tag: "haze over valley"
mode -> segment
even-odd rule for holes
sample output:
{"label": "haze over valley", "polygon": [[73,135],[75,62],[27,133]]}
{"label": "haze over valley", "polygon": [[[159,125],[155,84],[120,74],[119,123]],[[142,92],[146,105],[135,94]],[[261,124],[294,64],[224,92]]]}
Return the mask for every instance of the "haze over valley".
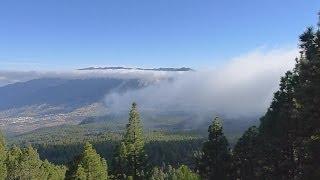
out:
{"label": "haze over valley", "polygon": [[[259,118],[264,112],[270,102],[274,90],[278,87],[280,75],[292,68],[296,51],[292,49],[287,50],[257,50],[232,59],[228,64],[212,69],[202,69],[192,70],[188,68],[151,68],[146,70],[142,68],[111,67],[99,68],[85,68],[81,70],[41,72],[31,71],[1,71],[1,81],[0,94],[2,98],[0,105],[0,123],[8,134],[20,134],[40,128],[66,124],[73,125],[79,124],[83,121],[92,123],[112,121],[125,121],[130,102],[138,102],[143,115],[145,113],[144,123],[153,128],[158,128],[170,127],[162,125],[170,121],[170,114],[176,118],[172,123],[178,127],[185,122],[191,122],[187,127],[181,125],[180,129],[201,129],[205,131],[207,125],[215,115],[224,116],[227,123],[226,128],[230,129],[240,127],[239,133],[249,126],[257,123]],[[155,120],[148,116],[153,113],[155,117],[162,114],[163,124],[159,119]],[[236,79],[232,74],[238,73]],[[241,69],[241,72],[236,72]]]}

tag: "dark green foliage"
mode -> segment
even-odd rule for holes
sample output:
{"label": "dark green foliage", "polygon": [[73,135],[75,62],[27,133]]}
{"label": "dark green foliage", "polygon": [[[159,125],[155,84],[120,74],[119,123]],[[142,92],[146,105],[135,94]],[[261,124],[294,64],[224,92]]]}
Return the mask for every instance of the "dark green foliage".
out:
{"label": "dark green foliage", "polygon": [[161,166],[164,164],[169,164],[175,167],[176,167],[181,164],[183,164],[188,165],[188,166],[193,168],[195,166],[193,158],[194,159],[193,155],[195,151],[199,151],[204,140],[202,139],[189,140],[185,140],[181,139],[183,140],[163,141],[156,141],[147,143],[145,147],[147,155],[148,155],[148,163],[152,166]]}
{"label": "dark green foliage", "polygon": [[196,174],[190,170],[187,166],[183,165],[181,166],[177,169],[173,169],[168,172],[169,178],[169,179],[174,180],[200,180],[200,176],[197,174]]}
{"label": "dark green foliage", "polygon": [[320,32],[319,27],[316,31],[312,28],[308,28],[300,37],[301,56],[296,67],[298,76],[298,81],[299,83],[297,87],[296,96],[297,101],[299,104],[299,119],[303,125],[299,130],[299,143],[307,147],[307,149],[303,148],[299,148],[300,155],[300,159],[298,163],[299,167],[302,163],[303,165],[302,175],[308,178],[314,174],[320,174],[315,172],[320,170],[319,155],[319,149],[313,149],[320,146],[318,140],[316,140],[319,135],[320,131],[320,71]]}
{"label": "dark green foliage", "polygon": [[191,171],[187,166],[183,165],[176,169],[172,168],[169,164],[168,168],[160,168],[156,167],[152,169],[150,180],[200,180],[200,176],[197,174]]}
{"label": "dark green foliage", "polygon": [[0,131],[0,179],[5,179],[7,175],[6,162],[5,163],[6,159],[6,154],[7,154],[6,150],[6,146],[5,139]]}
{"label": "dark green foliage", "polygon": [[[194,166],[193,163],[193,152],[200,150],[202,143],[205,140],[192,134],[182,133],[178,134],[174,133],[158,132],[151,132],[146,134],[145,151],[147,155],[147,159],[150,166],[161,166],[164,164],[170,164],[176,167],[180,164],[185,164],[190,167]],[[41,159],[47,159],[51,162],[58,164],[66,164],[73,161],[74,157],[82,153],[84,144],[78,143],[74,144],[73,143],[69,144],[57,144],[53,145],[49,144],[48,145],[38,144],[32,145],[36,147],[40,155]],[[116,147],[120,142],[111,140],[103,142],[99,140],[98,142],[94,142],[92,143],[99,154],[108,161],[109,168],[113,170],[114,164],[111,162],[115,160],[112,157],[117,149]]]}
{"label": "dark green foliage", "polygon": [[143,130],[141,125],[139,112],[137,111],[137,107],[136,103],[133,103],[129,115],[129,121],[126,127],[126,132],[123,139],[118,147],[118,151],[115,158],[116,163],[118,166],[117,170],[120,175],[126,174],[128,176],[132,176],[134,180],[138,179],[143,177],[145,165],[146,156],[144,148],[145,142],[144,144]]}
{"label": "dark green foliage", "polygon": [[40,172],[42,172],[41,178],[42,177],[44,178],[42,179],[53,180],[64,180],[65,178],[66,171],[66,167],[62,166],[57,166],[51,163],[46,160],[42,163],[42,164],[40,168]]}
{"label": "dark green foliage", "polygon": [[[266,114],[261,118],[261,122],[258,134],[254,133],[249,133],[250,128],[239,141],[235,148],[234,155],[235,160],[234,165],[237,171],[236,173],[240,178],[277,179],[320,179],[320,161],[319,156],[320,142],[319,138],[320,126],[320,48],[320,33],[319,29],[315,31],[313,28],[308,28],[300,37],[300,50],[301,55],[299,59],[296,59],[297,64],[293,71],[289,71],[281,79],[279,90],[274,95],[273,100]],[[243,168],[242,166],[248,164],[248,159],[253,159],[253,165],[259,168]],[[250,148],[254,142],[259,145],[254,149]],[[246,150],[249,154],[243,154]]]}
{"label": "dark green foliage", "polygon": [[150,178],[150,180],[164,180],[168,178],[168,177],[167,173],[163,172],[164,171],[160,168],[156,167],[155,166],[152,170]]}
{"label": "dark green foliage", "polygon": [[198,168],[201,176],[205,179],[214,179],[214,178],[223,180],[228,178],[231,160],[231,157],[229,149],[229,145],[227,140],[223,133],[222,125],[219,119],[215,118],[211,125],[210,125],[208,130],[209,134],[208,141],[204,143],[201,156],[199,161]]}
{"label": "dark green foliage", "polygon": [[302,121],[299,121],[298,116],[298,111],[299,105],[294,97],[298,78],[296,74],[289,71],[286,73],[285,77],[281,78],[280,89],[275,94],[272,102],[266,114],[261,119],[261,124],[259,128],[261,133],[261,148],[261,160],[265,167],[261,175],[268,177],[286,178],[290,179],[296,176],[297,172],[296,173],[297,168],[296,155],[294,153],[297,149],[299,129],[304,126]]}
{"label": "dark green foliage", "polygon": [[254,126],[248,129],[238,141],[233,151],[233,173],[234,179],[240,178],[243,179],[249,179],[247,180],[254,179],[259,179],[259,175],[261,170],[261,164],[259,164],[259,147],[260,149],[259,134],[258,129]]}
{"label": "dark green foliage", "polygon": [[13,146],[10,151],[9,151],[7,155],[7,159],[6,161],[8,173],[7,175],[8,179],[16,179],[18,177],[18,173],[20,168],[19,159],[22,154],[22,153],[21,149],[16,146]]}
{"label": "dark green foliage", "polygon": [[7,173],[8,171],[7,178],[8,180],[19,179],[31,179],[40,180],[45,179],[60,180],[64,179],[66,169],[62,166],[56,166],[52,164],[47,161],[41,161],[37,152],[37,151],[30,146],[22,150],[15,146],[8,152],[7,159]]}
{"label": "dark green foliage", "polygon": [[108,180],[107,162],[97,154],[90,143],[86,143],[84,149],[84,151],[78,161],[74,174],[74,179],[85,180],[97,180],[95,179],[103,180]]}

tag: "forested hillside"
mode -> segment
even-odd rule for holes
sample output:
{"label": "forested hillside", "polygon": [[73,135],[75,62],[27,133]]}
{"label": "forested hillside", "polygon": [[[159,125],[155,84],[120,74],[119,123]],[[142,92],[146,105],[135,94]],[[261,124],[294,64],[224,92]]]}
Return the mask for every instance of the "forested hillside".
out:
{"label": "forested hillside", "polygon": [[299,38],[300,56],[296,60],[296,67],[281,77],[279,89],[275,93],[272,101],[266,113],[260,119],[260,125],[249,127],[232,147],[226,136],[222,125],[223,120],[215,116],[208,128],[208,137],[205,139],[191,131],[185,132],[144,131],[137,103],[132,104],[126,125],[122,127],[123,131],[109,131],[115,128],[110,125],[108,133],[94,133],[86,139],[77,140],[77,129],[73,129],[75,137],[62,139],[50,136],[38,136],[39,141],[50,142],[50,137],[54,143],[45,143],[37,144],[33,142],[23,142],[26,146],[7,145],[4,137],[0,136],[0,179],[6,179],[10,180],[17,179],[50,179],[54,180],[65,179],[97,180],[114,179],[129,179],[138,180],[142,179],[161,180],[238,179],[250,180],[259,179],[320,179],[320,39],[320,25],[316,28],[308,28]]}

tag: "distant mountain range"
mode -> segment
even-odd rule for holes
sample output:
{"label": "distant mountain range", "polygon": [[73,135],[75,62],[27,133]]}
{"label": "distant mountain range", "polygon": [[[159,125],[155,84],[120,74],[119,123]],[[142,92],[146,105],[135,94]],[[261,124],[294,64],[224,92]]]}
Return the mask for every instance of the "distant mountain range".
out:
{"label": "distant mountain range", "polygon": [[101,78],[79,79],[44,78],[38,79],[8,85],[0,88],[0,95],[1,99],[0,104],[0,110],[15,108],[19,108],[25,106],[46,104],[51,105],[67,105],[70,107],[79,107],[103,100],[105,95],[112,92],[117,92],[119,93],[143,87],[143,84],[137,79],[129,79],[127,80],[123,79]]}
{"label": "distant mountain range", "polygon": [[104,78],[74,79],[52,78],[41,78],[23,82],[15,83],[0,87],[0,128],[4,129],[8,132],[22,132],[44,127],[65,124],[75,124],[81,122],[83,118],[85,118],[102,113],[102,114],[106,112],[104,105],[105,96],[113,92],[120,93],[145,87],[148,84],[139,79],[126,79]]}
{"label": "distant mountain range", "polygon": [[80,70],[134,70],[151,71],[194,71],[193,69],[184,67],[178,68],[137,68],[123,67],[119,66],[121,67],[92,67],[77,69]]}

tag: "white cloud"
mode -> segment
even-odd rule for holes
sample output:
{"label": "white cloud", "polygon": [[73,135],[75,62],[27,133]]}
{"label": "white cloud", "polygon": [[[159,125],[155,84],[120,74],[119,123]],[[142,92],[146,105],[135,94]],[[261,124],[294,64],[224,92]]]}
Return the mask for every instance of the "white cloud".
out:
{"label": "white cloud", "polygon": [[106,97],[106,104],[111,106],[114,110],[127,109],[130,103],[134,101],[138,103],[142,109],[159,109],[168,110],[176,109],[188,111],[203,111],[222,114],[230,117],[241,116],[250,116],[261,115],[267,108],[272,98],[273,92],[277,90],[280,78],[286,71],[292,69],[295,63],[294,59],[297,54],[297,49],[283,49],[279,50],[271,50],[267,51],[259,50],[234,58],[224,65],[211,70],[186,73],[175,77],[175,82],[162,81],[156,84],[140,90],[128,92],[124,94],[111,94]]}
{"label": "white cloud", "polygon": [[96,70],[84,71],[74,70],[72,71],[0,71],[0,86],[3,86],[9,84],[18,82],[22,82],[34,79],[43,78],[59,78],[76,79],[99,78],[110,78],[131,79],[141,79],[147,81],[153,81],[158,80],[165,79],[171,76],[174,76],[179,73],[172,72],[152,71],[130,70]]}

